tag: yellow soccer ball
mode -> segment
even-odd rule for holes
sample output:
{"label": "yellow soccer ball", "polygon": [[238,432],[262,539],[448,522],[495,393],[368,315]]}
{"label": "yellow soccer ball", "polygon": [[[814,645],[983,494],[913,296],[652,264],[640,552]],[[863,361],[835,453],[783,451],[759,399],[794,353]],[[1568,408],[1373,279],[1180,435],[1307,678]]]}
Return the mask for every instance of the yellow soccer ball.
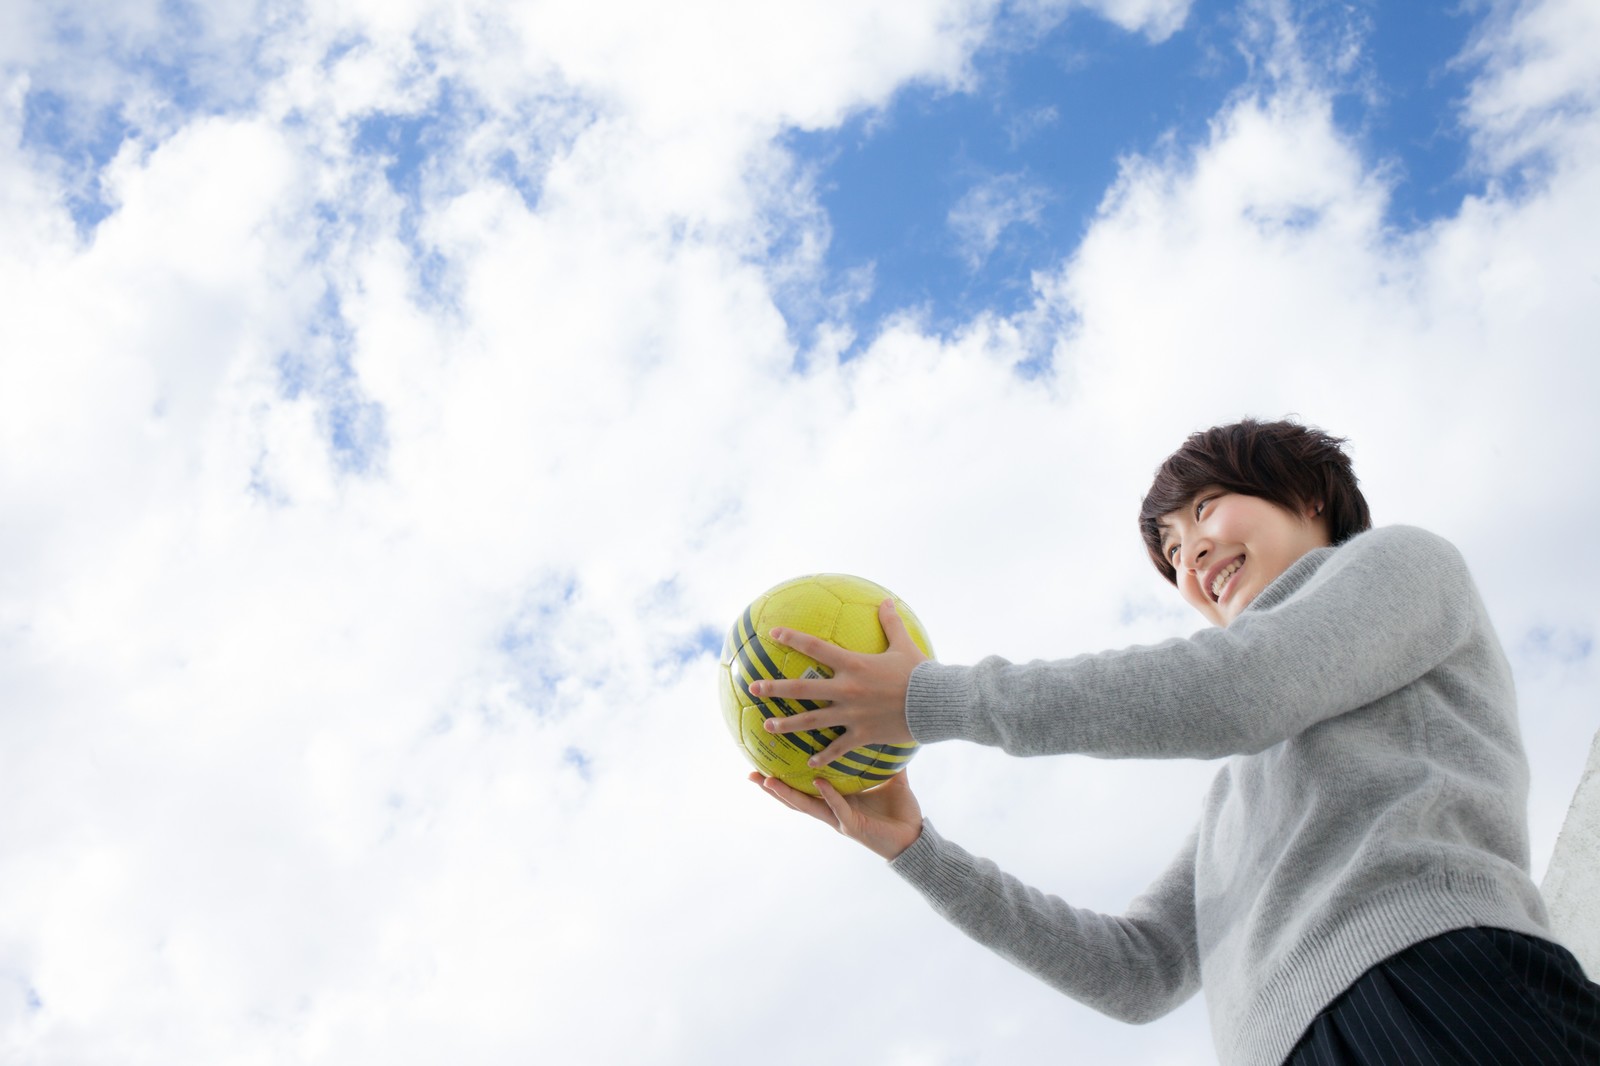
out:
{"label": "yellow soccer ball", "polygon": [[[893,594],[872,582],[848,575],[824,574],[801,577],[776,586],[757,598],[731,625],[720,659],[719,678],[721,704],[727,725],[739,745],[758,771],[815,796],[814,778],[824,778],[844,795],[879,785],[903,769],[917,745],[874,744],[855,749],[825,767],[812,769],[806,761],[841,734],[835,729],[776,734],[765,731],[764,720],[824,706],[816,702],[754,697],[748,687],[755,680],[829,676],[828,669],[809,657],[771,641],[769,633],[775,626],[806,632],[858,653],[881,653],[889,646],[878,617],[878,605]],[[896,608],[916,646],[931,658],[933,654],[927,635],[914,613],[896,598]]]}

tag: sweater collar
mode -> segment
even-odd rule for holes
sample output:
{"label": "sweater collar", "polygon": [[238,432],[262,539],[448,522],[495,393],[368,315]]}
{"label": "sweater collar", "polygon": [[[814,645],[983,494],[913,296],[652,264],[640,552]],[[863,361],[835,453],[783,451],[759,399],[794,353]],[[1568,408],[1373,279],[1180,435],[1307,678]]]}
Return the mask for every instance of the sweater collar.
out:
{"label": "sweater collar", "polygon": [[1302,556],[1254,598],[1242,613],[1272,608],[1291,596],[1302,587],[1321,566],[1338,550],[1338,546],[1314,548]]}

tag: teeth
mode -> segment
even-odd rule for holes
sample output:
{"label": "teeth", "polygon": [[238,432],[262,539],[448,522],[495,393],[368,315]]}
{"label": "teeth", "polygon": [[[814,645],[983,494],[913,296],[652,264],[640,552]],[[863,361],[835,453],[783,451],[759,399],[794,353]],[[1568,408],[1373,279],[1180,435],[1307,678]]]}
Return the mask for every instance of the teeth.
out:
{"label": "teeth", "polygon": [[1222,590],[1225,586],[1227,581],[1242,565],[1242,560],[1236,560],[1219,573],[1212,582],[1211,593],[1214,599],[1219,598]]}

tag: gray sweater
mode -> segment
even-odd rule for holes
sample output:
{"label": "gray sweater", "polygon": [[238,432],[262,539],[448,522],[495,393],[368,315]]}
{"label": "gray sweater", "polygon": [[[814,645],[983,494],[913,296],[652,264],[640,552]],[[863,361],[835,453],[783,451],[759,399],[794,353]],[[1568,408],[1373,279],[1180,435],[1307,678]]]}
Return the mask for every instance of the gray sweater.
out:
{"label": "gray sweater", "polygon": [[1370,966],[1416,942],[1452,929],[1487,925],[1549,938],[1545,908],[1528,872],[1526,817],[1527,764],[1519,739],[1511,672],[1462,558],[1448,542],[1420,529],[1389,526],[1303,556],[1228,626],[1154,645],[1020,666],[992,657],[971,668],[924,662],[913,673],[906,708],[911,732],[922,743],[957,738],[998,746],[1013,754],[1080,753],[1103,757],[1202,758],[1232,756],[1216,775],[1186,846],[1121,917],[1080,909],[1031,888],[942,838],[931,826],[891,865],[958,928],[1068,995],[1114,1017],[1139,1023],[1170,1011],[1204,986],[1219,1059],[1230,1066],[1278,1066],[1314,1017]]}

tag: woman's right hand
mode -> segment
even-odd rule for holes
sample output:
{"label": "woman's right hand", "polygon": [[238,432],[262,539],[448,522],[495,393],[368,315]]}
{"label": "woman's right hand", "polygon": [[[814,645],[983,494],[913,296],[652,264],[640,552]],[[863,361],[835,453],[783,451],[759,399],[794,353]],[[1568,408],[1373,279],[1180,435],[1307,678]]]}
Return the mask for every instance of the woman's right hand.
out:
{"label": "woman's right hand", "polygon": [[785,805],[826,823],[843,835],[862,844],[885,859],[893,860],[919,838],[922,828],[921,810],[907,779],[907,771],[902,770],[883,784],[869,790],[847,796],[841,795],[826,779],[818,778],[815,782],[821,795],[817,797],[798,791],[776,778],[752,772],[748,778]]}

